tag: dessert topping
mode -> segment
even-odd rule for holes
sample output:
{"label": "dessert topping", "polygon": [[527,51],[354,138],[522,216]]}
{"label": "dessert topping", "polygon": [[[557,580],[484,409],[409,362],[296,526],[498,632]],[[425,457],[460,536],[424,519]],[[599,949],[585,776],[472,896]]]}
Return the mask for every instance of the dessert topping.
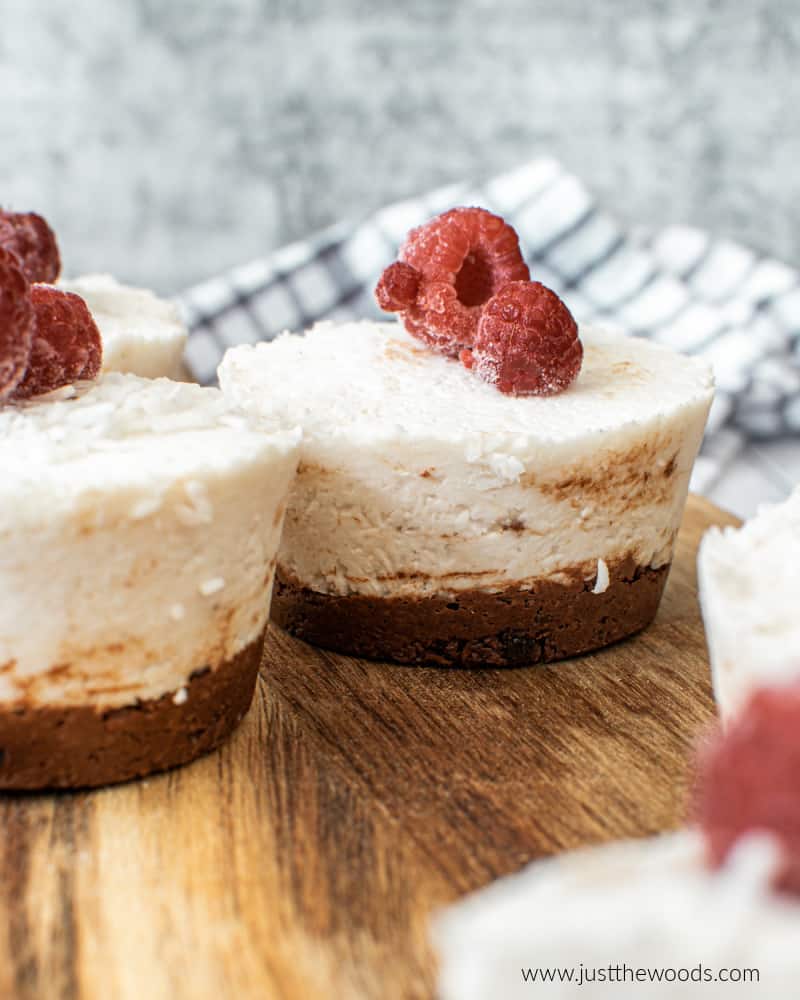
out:
{"label": "dessert topping", "polygon": [[22,399],[46,393],[77,381],[95,378],[100,372],[102,361],[102,345],[100,333],[85,301],[77,295],[43,284],[35,284],[31,287],[30,298],[33,307],[35,335],[27,371],[14,393],[14,399]]}
{"label": "dessert topping", "polygon": [[761,689],[753,694],[741,713],[710,741],[701,754],[695,804],[696,819],[705,833],[710,865],[719,867],[741,836],[749,832],[766,832],[775,836],[781,853],[781,866],[775,877],[775,888],[800,895],[800,800],[797,777],[800,772],[800,684],[785,687]]}
{"label": "dessert topping", "polygon": [[574,318],[559,296],[538,282],[531,282],[528,267],[522,257],[517,233],[507,222],[484,209],[459,207],[451,210],[410,231],[397,260],[383,271],[375,290],[378,305],[386,311],[400,313],[406,330],[434,350],[456,359],[504,393],[516,395],[550,395],[563,391],[578,377],[584,353]]}
{"label": "dessert topping", "polygon": [[476,334],[482,307],[506,282],[529,279],[529,270],[522,257],[516,231],[501,218],[484,209],[460,207],[453,209],[410,231],[399,252],[399,264],[392,264],[383,274],[375,292],[382,309],[401,313],[407,330],[441,353],[454,357],[463,349],[471,346]]}
{"label": "dessert topping", "polygon": [[0,402],[27,398],[49,392],[76,381],[95,378],[102,365],[102,345],[100,333],[84,300],[78,296],[51,286],[60,273],[60,257],[55,235],[45,220],[35,213],[13,213],[0,210]]}
{"label": "dessert topping", "polygon": [[59,251],[55,235],[45,219],[36,213],[14,213],[0,210],[0,245],[14,253],[19,259],[21,268],[29,282],[53,282],[58,278],[61,268]]}
{"label": "dessert topping", "polygon": [[30,299],[30,286],[20,267],[18,258],[10,251],[0,246],[0,403],[10,398],[23,378],[29,363],[34,335],[33,309]]}
{"label": "dessert topping", "polygon": [[401,312],[413,306],[417,297],[420,281],[422,276],[417,269],[402,261],[395,261],[383,271],[375,290],[376,299],[381,309],[388,312]]}
{"label": "dessert topping", "polygon": [[473,348],[462,352],[461,359],[467,368],[473,368],[482,379],[497,386],[502,392],[515,395],[550,395],[563,391],[576,379],[581,367],[583,350],[575,320],[562,300],[553,292],[539,282],[516,281],[507,284],[488,301],[482,311]]}

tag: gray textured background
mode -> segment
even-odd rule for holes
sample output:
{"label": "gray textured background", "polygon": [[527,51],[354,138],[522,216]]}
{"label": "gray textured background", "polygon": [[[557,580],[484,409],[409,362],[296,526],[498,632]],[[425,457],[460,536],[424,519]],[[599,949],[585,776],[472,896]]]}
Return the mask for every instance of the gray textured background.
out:
{"label": "gray textured background", "polygon": [[170,292],[348,214],[360,214],[388,200],[467,175],[485,175],[544,152],[555,154],[624,218],[650,225],[683,220],[731,235],[800,265],[800,72],[800,14],[795,0],[558,0],[364,2],[360,0],[3,0],[0,39],[0,200],[8,207],[40,209],[58,229],[68,271],[108,269],[123,277]]}

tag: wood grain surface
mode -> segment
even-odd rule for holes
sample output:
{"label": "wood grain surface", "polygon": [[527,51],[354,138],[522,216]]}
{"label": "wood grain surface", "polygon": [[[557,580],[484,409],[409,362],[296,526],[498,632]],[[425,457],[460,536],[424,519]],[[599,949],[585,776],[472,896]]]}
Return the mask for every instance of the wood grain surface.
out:
{"label": "wood grain surface", "polygon": [[638,637],[591,656],[551,666],[505,671],[443,671],[369,663],[313,649],[276,631],[269,638],[255,705],[231,742],[217,754],[168,775],[94,793],[0,797],[0,997],[159,1000],[163,998],[426,998],[435,994],[435,962],[426,940],[431,911],[538,856],[566,848],[675,827],[683,816],[689,748],[713,714],[705,646],[696,597],[694,553],[707,525],[734,521],[704,501],[690,497],[668,588],[656,623]]}

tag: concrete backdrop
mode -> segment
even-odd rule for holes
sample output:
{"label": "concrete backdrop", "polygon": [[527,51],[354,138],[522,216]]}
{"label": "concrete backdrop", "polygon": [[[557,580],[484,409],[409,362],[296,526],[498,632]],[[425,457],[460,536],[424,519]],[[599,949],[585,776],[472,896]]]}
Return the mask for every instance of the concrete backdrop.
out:
{"label": "concrete backdrop", "polygon": [[530,0],[373,0],[3,0],[0,7],[0,204],[45,212],[58,230],[68,271],[106,270],[168,293],[335,220],[448,180],[499,171],[533,155],[551,152],[576,172],[623,218],[650,225],[685,220],[736,237],[800,266],[800,72],[800,6],[793,0],[558,0],[558,4]]}

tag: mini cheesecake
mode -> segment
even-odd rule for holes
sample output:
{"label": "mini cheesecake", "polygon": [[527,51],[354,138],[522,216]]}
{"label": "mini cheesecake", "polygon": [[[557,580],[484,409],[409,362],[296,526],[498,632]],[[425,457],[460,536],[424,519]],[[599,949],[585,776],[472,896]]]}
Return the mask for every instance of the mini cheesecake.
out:
{"label": "mini cheesecake", "polygon": [[773,841],[751,835],[742,841],[724,868],[714,873],[705,867],[702,839],[692,830],[581,850],[535,863],[520,874],[507,877],[448,909],[434,923],[441,964],[438,995],[444,1000],[514,1000],[538,996],[568,1000],[589,997],[667,997],[685,1000],[736,995],[784,1000],[797,997],[797,942],[800,908],[796,899],[778,894],[769,887],[776,856]]}
{"label": "mini cheesecake", "polygon": [[643,628],[655,615],[668,572],[692,469],[713,393],[708,367],[648,342],[583,328],[584,361],[580,376],[566,392],[549,397],[507,397],[452,360],[427,349],[396,323],[365,323],[318,325],[305,336],[287,334],[270,343],[233,348],[225,356],[218,375],[225,395],[275,427],[303,425],[304,441],[280,550],[272,613],[274,621],[303,639],[338,651],[411,664],[505,666],[550,661],[598,648]]}
{"label": "mini cheesecake", "polygon": [[58,391],[24,404],[0,406],[0,712],[0,787],[8,789],[91,786],[145,774],[188,761],[216,746],[239,722],[251,702],[266,628],[275,561],[288,491],[297,462],[299,431],[269,435],[253,430],[248,418],[234,412],[218,390],[112,373],[94,383]]}
{"label": "mini cheesecake", "polygon": [[187,336],[187,330],[174,303],[159,298],[148,290],[122,285],[109,275],[95,274],[58,282],[58,287],[81,296],[86,302],[100,331],[103,343],[103,370],[129,373],[149,378],[166,377],[181,380],[186,378],[183,357]]}
{"label": "mini cheesecake", "polygon": [[711,528],[703,538],[698,555],[698,576],[701,604],[711,662],[714,691],[721,714],[725,719],[740,709],[755,688],[797,681],[800,676],[800,620],[796,601],[800,586],[800,488],[784,503],[762,509],[741,528]]}

